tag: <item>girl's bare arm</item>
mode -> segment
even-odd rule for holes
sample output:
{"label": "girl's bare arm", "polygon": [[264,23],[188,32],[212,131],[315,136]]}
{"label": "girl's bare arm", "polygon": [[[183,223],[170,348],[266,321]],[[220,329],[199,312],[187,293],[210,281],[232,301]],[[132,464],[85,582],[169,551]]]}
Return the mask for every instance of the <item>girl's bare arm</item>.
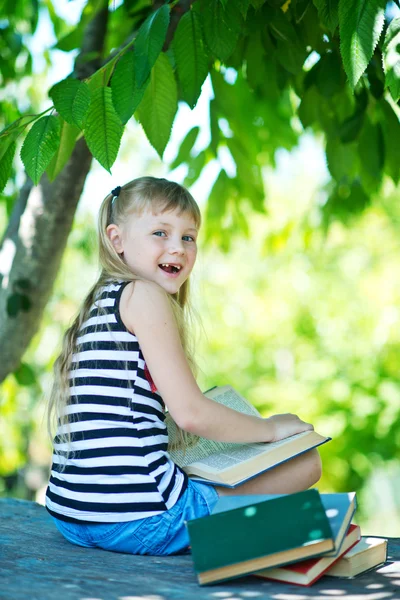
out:
{"label": "girl's bare arm", "polygon": [[312,429],[312,425],[304,422],[294,415],[276,415],[268,419],[245,415],[211,400],[202,394],[191,371],[184,353],[171,306],[163,290],[151,282],[138,281],[125,287],[122,295],[120,307],[121,317],[128,329],[136,335],[151,374],[157,388],[176,423],[183,429],[197,435],[218,441],[243,443],[248,442],[271,442],[307,430]]}

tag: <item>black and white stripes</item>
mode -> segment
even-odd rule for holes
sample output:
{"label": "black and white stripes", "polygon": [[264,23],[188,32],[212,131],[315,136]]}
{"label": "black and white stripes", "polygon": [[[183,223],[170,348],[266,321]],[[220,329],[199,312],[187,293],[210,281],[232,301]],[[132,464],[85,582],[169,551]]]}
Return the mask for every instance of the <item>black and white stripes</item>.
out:
{"label": "black and white stripes", "polygon": [[111,283],[102,290],[79,333],[70,376],[71,402],[66,408],[71,439],[70,445],[61,443],[60,437],[64,431],[60,426],[55,438],[52,470],[46,496],[46,506],[50,513],[60,519],[78,522],[96,522],[100,523],[123,522],[155,515],[172,507],[186,489],[187,477],[171,460],[167,452],[168,440],[162,399],[158,393],[153,391],[145,373],[145,362],[136,337],[126,330],[119,313],[119,300],[125,283]]}

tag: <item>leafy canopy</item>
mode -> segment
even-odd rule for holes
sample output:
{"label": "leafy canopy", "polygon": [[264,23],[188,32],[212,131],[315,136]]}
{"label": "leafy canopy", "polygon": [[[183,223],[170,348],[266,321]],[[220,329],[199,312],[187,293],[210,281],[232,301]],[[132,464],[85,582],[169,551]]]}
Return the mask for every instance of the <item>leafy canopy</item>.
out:
{"label": "leafy canopy", "polygon": [[[248,206],[263,212],[265,194],[261,172],[263,165],[273,165],[276,148],[292,148],[305,128],[324,133],[328,167],[332,176],[325,215],[328,222],[347,212],[361,211],[380,188],[385,174],[397,185],[400,175],[399,115],[400,81],[400,17],[393,18],[395,3],[381,0],[205,0],[165,2],[155,10],[150,0],[125,0],[116,8],[110,3],[102,67],[92,76],[80,81],[72,74],[49,89],[49,107],[38,115],[27,115],[21,102],[0,101],[5,127],[0,134],[0,192],[15,174],[14,163],[18,148],[27,173],[37,185],[45,171],[53,181],[64,167],[77,140],[83,135],[94,158],[109,172],[117,157],[124,128],[131,118],[139,120],[150,143],[161,157],[169,140],[179,101],[195,107],[206,77],[210,74],[214,95],[209,104],[210,134],[208,145],[198,147],[196,130],[189,132],[171,166],[187,165],[186,185],[192,185],[210,160],[219,158],[222,149],[231,156],[233,168],[229,173],[221,166],[212,191],[208,219],[209,235],[219,236],[216,225],[227,213],[239,215]],[[7,1],[2,6],[0,64],[2,88],[32,73],[32,59],[23,37],[36,31],[39,9],[47,11],[57,38],[56,48],[66,53],[81,48],[86,28],[104,7],[104,0],[88,0],[76,27],[64,23],[51,0],[35,3]],[[245,219],[237,218],[234,225],[246,232]],[[93,58],[82,54],[81,61]]]}

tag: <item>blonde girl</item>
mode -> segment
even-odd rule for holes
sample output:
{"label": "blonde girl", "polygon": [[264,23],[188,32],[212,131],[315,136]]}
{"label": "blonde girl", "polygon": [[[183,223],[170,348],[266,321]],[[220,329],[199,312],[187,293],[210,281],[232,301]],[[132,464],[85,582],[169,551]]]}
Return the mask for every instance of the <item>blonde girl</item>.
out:
{"label": "blonde girl", "polygon": [[224,442],[272,442],[314,428],[293,414],[275,415],[265,419],[241,414],[204,396],[195,381],[193,357],[187,330],[189,278],[195,263],[201,218],[198,206],[188,191],[177,183],[151,177],[142,177],[112,191],[102,202],[99,219],[99,239],[100,277],[89,293],[75,321],[64,337],[62,352],[56,363],[50,410],[57,423],[51,474],[46,496],[46,506],[61,533],[74,544],[136,554],[173,554],[187,551],[189,542],[184,521],[210,514],[220,494],[289,493],[305,489],[316,483],[322,472],[317,450],[312,450],[233,489],[220,488],[192,481],[169,457],[165,413],[166,407],[178,427],[184,442],[190,434]]}

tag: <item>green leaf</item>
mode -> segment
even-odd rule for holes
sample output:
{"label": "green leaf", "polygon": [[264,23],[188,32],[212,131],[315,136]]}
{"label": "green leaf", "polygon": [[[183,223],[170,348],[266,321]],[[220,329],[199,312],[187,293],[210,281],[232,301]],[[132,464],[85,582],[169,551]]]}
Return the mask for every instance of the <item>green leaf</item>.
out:
{"label": "green leaf", "polygon": [[118,55],[106,63],[103,67],[96,71],[87,81],[87,86],[92,94],[95,90],[108,85],[114,69],[114,67],[117,62],[119,57]]}
{"label": "green leaf", "polygon": [[150,81],[144,95],[143,99],[138,108],[137,114],[149,141],[161,157],[169,140],[172,126],[178,106],[177,97],[177,87],[172,68],[167,56],[161,52],[151,72]]}
{"label": "green leaf", "polygon": [[14,371],[14,375],[19,385],[26,386],[30,386],[36,384],[36,378],[35,374],[33,370],[29,365],[25,363],[21,363],[17,370]]}
{"label": "green leaf", "polygon": [[339,183],[344,179],[352,180],[357,175],[359,167],[359,158],[357,144],[342,144],[337,137],[327,139],[326,150],[327,165],[332,176]]}
{"label": "green leaf", "polygon": [[7,183],[7,182],[11,175],[12,171],[12,164],[16,148],[15,142],[10,144],[10,145],[3,156],[0,160],[0,193],[2,192]]}
{"label": "green leaf", "polygon": [[[245,51],[246,69],[246,78],[251,88],[255,90],[265,83],[265,68],[267,61],[260,30],[253,32],[249,39],[248,39]],[[269,56],[269,62],[272,62]]]}
{"label": "green leaf", "polygon": [[203,43],[200,20],[198,16],[194,10],[189,10],[180,20],[174,37],[173,48],[177,67],[178,75],[182,88],[183,98],[192,109],[195,106],[201,91],[201,87],[208,73],[208,58]]}
{"label": "green leaf", "polygon": [[391,21],[387,31],[383,48],[383,62],[385,74],[385,82],[390,91],[392,98],[396,103],[400,96],[400,54],[399,50],[400,44],[400,18],[396,18]]}
{"label": "green leaf", "polygon": [[354,89],[358,81],[365,70],[374,52],[384,25],[384,11],[386,4],[386,0],[340,0],[339,5],[340,46],[344,68],[351,86]]}
{"label": "green leaf", "polygon": [[51,159],[57,150],[60,139],[60,125],[59,120],[53,115],[40,118],[32,127],[25,140],[21,150],[21,158],[28,174],[31,178],[35,185],[37,185],[43,173],[47,167]]}
{"label": "green leaf", "polygon": [[375,124],[365,118],[363,129],[360,134],[359,139],[360,170],[363,186],[367,191],[374,192],[378,190],[382,180],[382,173],[384,162],[384,144],[383,133],[380,124]]}
{"label": "green leaf", "polygon": [[76,95],[72,104],[72,115],[73,123],[81,129],[83,129],[86,116],[89,109],[91,96],[89,87],[86,84],[82,83],[78,89]]}
{"label": "green leaf", "polygon": [[200,129],[197,125],[188,132],[181,144],[178,153],[176,157],[170,165],[170,169],[172,170],[176,168],[184,162],[187,162],[190,156],[190,153],[195,143],[199,133]]}
{"label": "green leaf", "polygon": [[115,2],[112,10],[108,10],[107,33],[105,40],[105,44],[103,48],[103,56],[108,56],[113,53],[116,48],[121,48],[127,44],[127,40],[131,39],[132,32],[137,32],[144,19],[144,15],[147,16],[152,9],[151,4],[148,0],[127,0],[124,2],[120,2],[118,8],[115,8]]}
{"label": "green leaf", "polygon": [[20,309],[20,294],[14,293],[8,297],[7,302],[6,308],[7,314],[11,317],[16,317]]}
{"label": "green leaf", "polygon": [[364,113],[358,111],[343,121],[339,127],[339,137],[343,143],[348,143],[354,141],[358,136],[363,125],[364,119]]}
{"label": "green leaf", "polygon": [[302,72],[303,65],[307,55],[306,47],[302,47],[298,42],[295,46],[289,42],[285,42],[278,38],[277,43],[277,58],[280,64],[288,71],[294,75],[297,75]]}
{"label": "green leaf", "polygon": [[318,13],[321,23],[333,34],[339,23],[339,16],[338,12],[339,0],[313,0],[313,2],[318,11]]}
{"label": "green leaf", "polygon": [[327,201],[322,210],[324,215],[324,220],[328,222],[338,219],[345,224],[351,224],[351,219],[363,212],[370,202],[370,198],[361,185],[359,181],[355,180],[349,185],[346,183],[336,186]]}
{"label": "green leaf", "polygon": [[385,91],[385,76],[384,72],[383,67],[380,60],[373,59],[369,64],[367,68],[367,72],[369,84],[369,89],[373,97],[378,100],[384,95]]}
{"label": "green leaf", "polygon": [[195,183],[199,177],[207,161],[207,153],[203,149],[196,157],[192,158],[188,161],[188,171],[186,176],[184,180],[184,186],[189,187]]}
{"label": "green leaf", "polygon": [[309,0],[297,0],[294,4],[294,19],[297,25],[298,24],[302,22],[306,15],[310,5]]}
{"label": "green leaf", "polygon": [[262,7],[266,0],[250,0],[251,3],[253,7],[257,10],[261,8]]}
{"label": "green leaf", "polygon": [[68,26],[65,20],[58,15],[53,5],[52,0],[44,0],[44,3],[48,11],[54,30],[55,36],[59,39],[68,32]]}
{"label": "green leaf", "polygon": [[239,8],[242,15],[245,20],[247,15],[247,14],[250,3],[250,0],[239,0]]}
{"label": "green leaf", "polygon": [[298,38],[296,30],[282,10],[274,8],[270,6],[266,6],[264,11],[264,13],[268,19],[268,27],[275,39],[295,45],[298,45]]}
{"label": "green leaf", "polygon": [[135,41],[135,57],[136,83],[139,88],[144,84],[150,73],[163,47],[165,41],[169,23],[170,15],[169,5],[165,4],[149,16],[140,28]]}
{"label": "green leaf", "polygon": [[72,125],[61,119],[61,124],[60,143],[46,170],[47,175],[50,181],[53,181],[62,170],[68,161],[71,155],[80,132],[79,128],[74,125]]}
{"label": "green leaf", "polygon": [[300,104],[298,108],[298,115],[304,128],[306,128],[318,122],[319,116],[319,112],[318,108],[320,100],[320,97],[317,90],[314,85],[305,89]]}
{"label": "green leaf", "polygon": [[9,316],[13,317],[17,316],[18,312],[22,311],[26,312],[30,310],[32,303],[29,297],[24,294],[17,292],[13,292],[9,297],[7,301],[7,312]]}
{"label": "green leaf", "polygon": [[224,169],[221,169],[208,197],[205,222],[205,241],[209,242],[214,239],[220,246],[223,251],[228,251],[231,243],[231,236],[225,234],[228,228],[224,222],[224,218],[228,210],[229,202],[237,199],[237,193],[232,179],[230,179]]}
{"label": "green leaf", "polygon": [[5,128],[0,132],[0,159],[3,157],[10,145],[16,141],[19,136],[24,130],[28,124],[36,119],[30,115],[21,117]]}
{"label": "green leaf", "polygon": [[75,49],[80,47],[83,38],[84,32],[84,28],[82,24],[78,24],[74,29],[66,34],[62,37],[57,42],[53,47],[57,49],[65,52],[69,52]]}
{"label": "green leaf", "polygon": [[323,54],[317,65],[315,84],[321,94],[327,98],[330,98],[339,92],[345,84],[345,80],[339,55],[335,52],[331,52]]}
{"label": "green leaf", "polygon": [[92,154],[105,169],[109,172],[117,156],[123,131],[123,126],[113,106],[111,89],[107,87],[100,87],[93,93],[88,115],[86,119],[86,123],[84,133],[85,139]]}
{"label": "green leaf", "polygon": [[293,25],[289,20],[287,15],[280,9],[276,9],[268,5],[263,10],[263,16],[267,21],[269,30],[271,34],[276,40],[276,44],[277,48],[276,57],[284,69],[293,74],[297,74],[301,72],[304,61],[307,55],[306,48],[307,44],[299,39],[297,31]]}
{"label": "green leaf", "polygon": [[87,85],[76,79],[68,78],[56,84],[50,89],[49,94],[53,101],[57,111],[66,122],[70,124],[74,124],[81,128],[83,127],[84,121],[88,111],[90,103],[90,91]]}
{"label": "green leaf", "polygon": [[135,57],[133,51],[127,51],[120,59],[117,64],[111,80],[112,99],[116,111],[124,125],[129,120],[142,100],[147,83],[147,80],[141,88],[137,87],[135,79]]}
{"label": "green leaf", "polygon": [[385,154],[385,165],[387,174],[392,178],[393,182],[397,185],[400,179],[400,146],[399,142],[400,138],[400,124],[398,116],[388,102],[382,99],[379,105],[382,112],[381,124],[382,124],[384,138],[386,151]]}
{"label": "green leaf", "polygon": [[260,167],[257,163],[256,157],[252,155],[253,148],[244,145],[240,139],[233,137],[226,140],[227,145],[236,164],[237,170],[237,175],[236,179],[238,183],[238,188],[242,198],[247,198],[252,204],[254,209],[260,212],[264,212],[264,202],[265,196]]}
{"label": "green leaf", "polygon": [[230,2],[225,11],[223,4],[218,0],[202,0],[201,7],[203,17],[202,22],[205,40],[212,53],[223,62],[227,60],[235,48],[242,26],[242,17],[239,9],[236,4]]}
{"label": "green leaf", "polygon": [[216,179],[209,195],[207,203],[206,216],[206,222],[212,224],[213,221],[220,221],[225,212],[227,201],[227,196],[226,192],[229,186],[230,180],[225,170],[222,168]]}

